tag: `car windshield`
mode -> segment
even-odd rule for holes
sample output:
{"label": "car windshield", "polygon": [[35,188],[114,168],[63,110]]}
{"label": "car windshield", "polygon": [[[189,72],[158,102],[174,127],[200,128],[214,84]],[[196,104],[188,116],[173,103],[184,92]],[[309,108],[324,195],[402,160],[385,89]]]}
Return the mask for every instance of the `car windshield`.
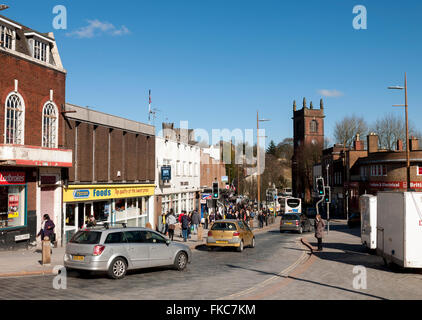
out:
{"label": "car windshield", "polygon": [[74,235],[70,241],[70,243],[81,244],[98,244],[100,240],[101,236],[101,232],[85,231],[79,231]]}
{"label": "car windshield", "polygon": [[296,215],[285,215],[281,218],[284,220],[299,220],[299,217]]}
{"label": "car windshield", "polygon": [[237,230],[236,225],[234,223],[218,222],[219,223],[215,223],[212,227],[211,230],[218,230],[233,231]]}

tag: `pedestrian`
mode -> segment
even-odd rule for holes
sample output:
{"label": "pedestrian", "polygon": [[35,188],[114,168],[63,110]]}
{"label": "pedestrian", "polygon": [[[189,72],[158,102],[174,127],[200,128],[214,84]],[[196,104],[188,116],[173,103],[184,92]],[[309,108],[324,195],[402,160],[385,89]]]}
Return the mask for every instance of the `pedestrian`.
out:
{"label": "pedestrian", "polygon": [[263,212],[261,210],[258,214],[259,226],[259,228],[263,228],[264,220]]}
{"label": "pedestrian", "polygon": [[169,226],[168,227],[168,232],[170,240],[173,241],[174,236],[174,232],[176,228],[177,220],[175,216],[174,215],[173,209],[170,209],[170,211],[167,220]]}
{"label": "pedestrian", "polygon": [[192,214],[191,223],[193,227],[193,234],[197,235],[199,226],[200,222],[200,216],[199,214],[195,209]]}
{"label": "pedestrian", "polygon": [[96,220],[94,215],[91,215],[89,218],[89,219],[86,225],[87,228],[91,228],[96,226]]}
{"label": "pedestrian", "polygon": [[322,242],[322,240],[325,228],[325,223],[320,214],[317,214],[315,220],[314,224],[315,230],[315,237],[317,238],[318,242],[318,250],[316,251],[323,251]]}
{"label": "pedestrian", "polygon": [[182,233],[184,241],[185,242],[187,242],[189,226],[189,219],[188,215],[184,214],[183,215],[181,219],[181,225]]}
{"label": "pedestrian", "polygon": [[48,237],[52,245],[55,241],[55,232],[54,234],[55,225],[53,221],[50,218],[48,214],[44,214],[41,229],[37,235],[37,239],[39,236],[43,242],[45,238]]}

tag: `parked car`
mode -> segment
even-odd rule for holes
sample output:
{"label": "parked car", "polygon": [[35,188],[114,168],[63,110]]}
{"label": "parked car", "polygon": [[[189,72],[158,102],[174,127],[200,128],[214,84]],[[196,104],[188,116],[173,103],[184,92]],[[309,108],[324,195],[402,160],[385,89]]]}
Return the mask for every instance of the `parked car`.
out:
{"label": "parked car", "polygon": [[171,242],[158,233],[152,230],[143,228],[119,228],[97,227],[78,231],[66,246],[64,261],[64,266],[68,269],[72,269],[84,271],[106,271],[111,278],[116,279],[122,279],[126,274],[127,270],[138,269],[162,266],[171,266],[180,271],[185,269],[187,264],[191,262],[192,256],[190,248],[184,244]]}
{"label": "parked car", "polygon": [[252,248],[254,248],[256,244],[256,240],[254,235],[247,224],[242,221],[234,220],[219,220],[214,223],[208,233],[207,242],[206,244],[209,249],[216,247],[232,247],[237,249],[237,251],[242,252],[245,246],[249,246]]}
{"label": "parked car", "polygon": [[361,225],[361,217],[360,213],[353,213],[349,216],[348,223],[349,228],[351,228],[356,227]]}
{"label": "parked car", "polygon": [[301,234],[304,232],[311,232],[312,230],[312,226],[310,221],[305,214],[287,214],[283,215],[280,221],[280,233],[283,233],[285,231],[295,231]]}

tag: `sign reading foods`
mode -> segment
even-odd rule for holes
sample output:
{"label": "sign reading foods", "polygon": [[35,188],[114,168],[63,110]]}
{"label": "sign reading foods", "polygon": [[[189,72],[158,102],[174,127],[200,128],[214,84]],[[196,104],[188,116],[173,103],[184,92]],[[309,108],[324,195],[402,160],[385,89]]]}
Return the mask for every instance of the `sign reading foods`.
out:
{"label": "sign reading foods", "polygon": [[63,190],[63,202],[76,202],[97,201],[114,199],[125,198],[130,198],[150,196],[154,195],[155,185],[132,185],[120,186],[112,185],[110,186],[69,186],[69,188]]}

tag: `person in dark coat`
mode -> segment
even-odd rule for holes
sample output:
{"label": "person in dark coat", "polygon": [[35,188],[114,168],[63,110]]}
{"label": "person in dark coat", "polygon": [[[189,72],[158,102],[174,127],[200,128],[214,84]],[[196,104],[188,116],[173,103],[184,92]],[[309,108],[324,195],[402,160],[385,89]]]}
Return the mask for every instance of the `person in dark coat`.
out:
{"label": "person in dark coat", "polygon": [[183,236],[184,242],[187,242],[188,235],[189,223],[189,216],[186,214],[184,214],[181,219],[182,234]]}
{"label": "person in dark coat", "polygon": [[322,245],[322,241],[324,233],[325,227],[325,223],[323,219],[322,219],[320,214],[316,215],[316,216],[314,224],[315,228],[315,237],[317,238],[318,242],[318,251],[322,251],[323,249]]}
{"label": "person in dark coat", "polygon": [[41,230],[40,231],[37,235],[37,237],[41,237],[42,242],[46,236],[47,237],[53,242],[54,240],[53,238],[55,225],[53,221],[50,218],[48,214],[45,214],[43,217],[43,221]]}
{"label": "person in dark coat", "polygon": [[193,230],[193,234],[197,234],[200,222],[200,217],[199,213],[195,210],[192,215],[191,219],[191,223],[194,228]]}

